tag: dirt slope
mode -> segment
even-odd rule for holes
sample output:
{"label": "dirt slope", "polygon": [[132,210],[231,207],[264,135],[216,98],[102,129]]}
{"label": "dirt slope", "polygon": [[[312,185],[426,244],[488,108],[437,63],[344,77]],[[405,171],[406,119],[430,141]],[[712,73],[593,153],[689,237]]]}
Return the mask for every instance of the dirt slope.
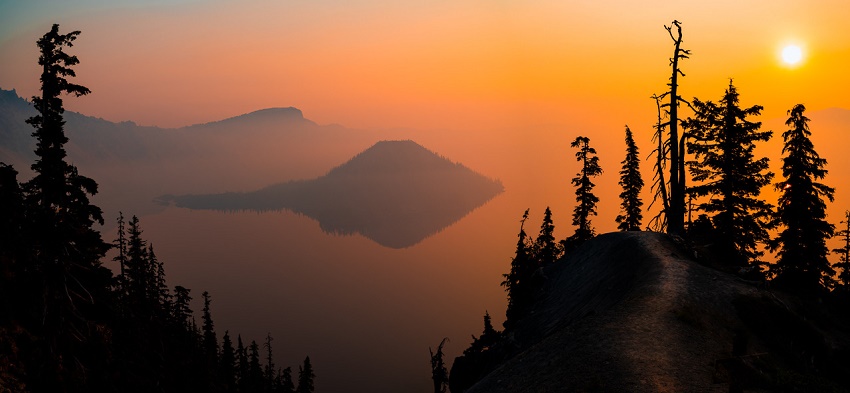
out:
{"label": "dirt slope", "polygon": [[[758,362],[767,353],[780,353],[769,337],[765,338],[741,317],[740,299],[763,299],[769,310],[787,308],[784,302],[758,285],[696,263],[691,253],[664,234],[645,232],[601,234],[546,272],[547,280],[533,315],[521,321],[515,330],[504,338],[508,345],[519,348],[519,354],[506,361],[467,391],[475,393],[492,392],[562,392],[585,391],[641,392],[725,392],[730,390],[730,375],[737,375],[736,381],[753,380],[747,375],[764,373],[750,366],[754,359]],[[814,347],[824,347],[822,333]],[[738,354],[732,355],[733,344],[738,341]],[[781,357],[775,355],[772,361],[781,362]],[[759,386],[759,382],[752,382],[750,386]]]}

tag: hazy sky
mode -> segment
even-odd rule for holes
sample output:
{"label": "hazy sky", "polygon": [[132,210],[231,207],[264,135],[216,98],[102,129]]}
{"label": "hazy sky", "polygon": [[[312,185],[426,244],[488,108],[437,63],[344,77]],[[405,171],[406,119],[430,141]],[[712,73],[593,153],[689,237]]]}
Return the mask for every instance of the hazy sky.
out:
{"label": "hazy sky", "polygon": [[[686,48],[693,50],[693,58],[684,62],[683,96],[718,99],[731,76],[741,91],[743,103],[762,103],[767,117],[779,117],[799,101],[814,110],[831,107],[850,108],[846,68],[850,55],[850,26],[846,22],[846,4],[838,0],[798,1],[491,1],[305,1],[301,0],[211,1],[0,1],[0,86],[29,96],[36,93],[38,74],[35,40],[57,22],[65,32],[76,28],[83,32],[73,50],[81,59],[77,79],[95,94],[67,103],[70,109],[116,121],[133,120],[144,125],[179,126],[219,119],[265,107],[295,106],[320,124],[337,123],[359,128],[396,127],[465,129],[522,124],[564,124],[579,119],[586,124],[653,124],[654,104],[648,97],[664,90],[672,44],[662,26],[675,18],[683,22]],[[790,42],[804,47],[804,63],[792,68],[782,64],[779,51]]]}

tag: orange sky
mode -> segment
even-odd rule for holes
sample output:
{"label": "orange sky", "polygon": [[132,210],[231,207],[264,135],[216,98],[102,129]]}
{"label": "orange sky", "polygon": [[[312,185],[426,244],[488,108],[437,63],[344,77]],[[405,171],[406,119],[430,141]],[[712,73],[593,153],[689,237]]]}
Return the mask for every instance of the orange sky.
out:
{"label": "orange sky", "polygon": [[[361,128],[399,127],[464,129],[523,124],[571,124],[580,117],[583,123],[607,125],[605,120],[642,126],[653,123],[654,105],[648,96],[665,88],[671,44],[662,26],[675,18],[684,23],[685,45],[694,56],[683,64],[682,95],[717,99],[730,76],[735,79],[745,101],[765,105],[765,117],[778,117],[799,101],[814,110],[832,107],[850,108],[849,82],[844,71],[850,57],[850,30],[842,16],[845,5],[839,1],[715,1],[711,2],[627,1],[442,1],[420,2],[354,1],[342,5],[329,1],[208,1],[158,2],[143,6],[131,1],[109,2],[87,1],[72,9],[66,5],[0,5],[0,22],[6,23],[0,44],[0,88],[16,88],[24,95],[33,95],[37,89],[36,40],[53,22],[84,31],[73,51],[81,57],[77,79],[96,94],[68,103],[68,108],[115,121],[132,120],[141,124],[173,127],[214,120],[266,107],[297,106],[312,120]],[[805,47],[805,64],[792,69],[782,65],[778,54],[785,42],[797,42]]]}

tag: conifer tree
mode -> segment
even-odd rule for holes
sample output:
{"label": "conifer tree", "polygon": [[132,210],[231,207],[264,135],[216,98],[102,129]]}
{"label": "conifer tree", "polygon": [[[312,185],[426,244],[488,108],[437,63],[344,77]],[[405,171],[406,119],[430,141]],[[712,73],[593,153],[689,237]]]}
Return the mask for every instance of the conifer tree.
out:
{"label": "conifer tree", "polygon": [[590,217],[597,215],[596,206],[599,200],[592,192],[594,185],[590,178],[600,175],[602,171],[596,155],[596,150],[589,145],[589,138],[581,136],[579,136],[571,143],[571,147],[579,149],[576,153],[576,159],[582,166],[576,177],[572,179],[572,183],[576,188],[576,197],[577,205],[574,210],[573,219],[573,224],[576,228],[575,234],[566,240],[571,248],[575,248],[595,236]]}
{"label": "conifer tree", "polygon": [[204,304],[202,312],[203,326],[203,337],[204,349],[207,357],[214,361],[218,358],[218,345],[215,331],[210,309],[211,297],[206,290],[202,294]]}
{"label": "conifer tree", "polygon": [[824,168],[827,162],[817,154],[810,139],[809,120],[804,114],[805,108],[801,103],[788,110],[789,117],[785,124],[791,128],[783,133],[784,140],[782,173],[784,180],[776,184],[776,188],[781,191],[777,211],[778,222],[784,227],[771,245],[775,249],[779,248],[776,264],[772,267],[776,274],[775,281],[784,287],[806,295],[813,295],[831,286],[832,279],[834,272],[827,258],[829,251],[825,242],[834,235],[834,226],[826,221],[826,199],[833,201],[834,189],[819,182],[828,173]]}
{"label": "conifer tree", "polygon": [[223,337],[221,360],[221,379],[225,386],[225,390],[231,392],[236,391],[236,354],[234,350],[232,341],[229,335],[229,331],[226,330]]}
{"label": "conifer tree", "polygon": [[174,319],[178,326],[180,326],[187,331],[191,331],[190,320],[192,317],[192,311],[190,305],[192,298],[190,295],[190,289],[180,286],[175,286],[175,293],[174,306],[172,311]]}
{"label": "conifer tree", "polygon": [[160,316],[168,315],[170,313],[171,303],[171,296],[166,282],[163,262],[157,258],[153,248],[153,244],[149,244],[148,249],[148,263],[152,268],[154,274],[152,278],[152,297],[153,303],[159,311]]}
{"label": "conifer tree", "polygon": [[239,392],[247,392],[249,389],[249,382],[250,378],[249,374],[250,366],[249,366],[247,350],[244,345],[240,335],[237,336],[237,346],[236,353],[238,360],[238,369],[237,369]]}
{"label": "conifer tree", "polygon": [[499,335],[500,337],[500,332],[494,329],[491,318],[488,311],[485,310],[485,314],[483,318],[484,322],[484,327],[482,335],[480,340],[487,342],[488,346],[498,341]]}
{"label": "conifer tree", "polygon": [[545,267],[555,262],[560,255],[560,250],[554,236],[554,226],[552,218],[552,214],[550,209],[547,205],[539,234],[534,243],[533,251],[538,266]]}
{"label": "conifer tree", "polygon": [[295,386],[292,377],[292,371],[290,367],[287,367],[282,371],[281,380],[282,393],[295,393]]}
{"label": "conifer tree", "polygon": [[314,392],[314,380],[315,376],[310,360],[309,355],[304,359],[303,367],[299,367],[299,377],[297,391],[299,393],[310,393]]}
{"label": "conifer tree", "polygon": [[768,242],[772,205],[758,198],[762,188],[771,182],[774,173],[768,172],[768,158],[755,158],[754,151],[756,142],[770,140],[772,131],[759,131],[762,122],[750,122],[747,117],[759,115],[763,108],[759,104],[745,109],[739,107],[739,93],[731,83],[719,103],[694,99],[695,116],[686,121],[686,126],[693,141],[688,144],[696,159],[688,162],[694,181],[701,183],[690,188],[689,193],[696,197],[709,197],[697,207],[708,215],[718,232],[719,246],[729,257],[732,263],[744,265],[752,262],[756,268],[762,264],[759,258],[764,254],[757,247]]}
{"label": "conifer tree", "polygon": [[0,163],[0,326],[3,326],[3,322],[17,318],[18,312],[12,309],[22,307],[20,300],[14,298],[20,297],[20,287],[22,283],[19,276],[23,271],[25,261],[23,257],[26,249],[25,240],[28,236],[24,233],[25,211],[22,190],[17,180],[17,171],[11,166]]}
{"label": "conifer tree", "polygon": [[274,382],[275,373],[275,369],[273,361],[272,343],[273,339],[269,331],[267,335],[264,346],[267,351],[267,355],[265,369],[266,382],[268,386],[272,386]]}
{"label": "conifer tree", "polygon": [[839,288],[844,292],[850,291],[850,211],[845,211],[845,219],[840,223],[845,224],[844,228],[836,233],[841,239],[843,246],[832,250],[839,255],[839,262],[834,265],[842,270],[838,275],[838,280]]}
{"label": "conifer tree", "polygon": [[35,128],[37,161],[31,166],[36,176],[24,185],[27,223],[38,232],[30,240],[32,260],[28,261],[25,280],[31,282],[26,286],[39,294],[32,298],[39,303],[32,307],[38,325],[33,325],[34,332],[43,334],[43,342],[47,347],[37,352],[45,354],[44,361],[31,377],[45,388],[53,381],[61,381],[65,389],[74,390],[93,374],[82,372],[86,367],[82,357],[91,355],[91,349],[85,347],[94,344],[101,331],[93,328],[95,315],[107,307],[108,291],[112,284],[111,272],[101,264],[101,260],[110,247],[93,227],[95,223],[103,224],[102,211],[90,202],[88,196],[97,194],[97,182],[78,173],[77,168],[66,161],[63,102],[61,95],[72,94],[78,97],[90,93],[86,87],[70,82],[67,78],[77,76],[72,68],[79,63],[78,57],[65,53],[65,48],[72,46],[80,31],[60,35],[58,25],[54,24],[37,42],[40,54],[38,64],[42,66],[40,95],[31,99],[37,114],[26,121]]}
{"label": "conifer tree", "polygon": [[[147,242],[141,238],[142,230],[138,219],[134,214],[129,223],[127,250],[126,272],[127,292],[128,299],[136,314],[143,312],[142,307],[148,304],[148,298],[150,284],[148,274],[149,270],[148,266],[149,258],[147,246]],[[140,318],[143,315],[135,315]]]}
{"label": "conifer tree", "polygon": [[259,346],[253,339],[249,347],[249,358],[248,381],[247,383],[248,391],[257,390],[261,389],[263,380],[263,371],[260,363]]}
{"label": "conifer tree", "polygon": [[652,229],[658,231],[667,231],[667,220],[670,210],[670,199],[668,191],[668,184],[666,180],[665,173],[667,166],[669,147],[669,140],[665,140],[663,133],[665,125],[663,121],[661,97],[657,95],[650,96],[655,100],[657,111],[657,121],[652,140],[657,144],[650,156],[655,155],[655,160],[653,181],[651,188],[653,195],[653,199],[649,206],[649,210],[659,199],[662,205],[660,211],[651,219],[649,224]]}
{"label": "conifer tree", "polygon": [[621,206],[621,214],[616,217],[616,221],[618,224],[618,229],[622,231],[638,231],[641,229],[642,213],[641,208],[643,203],[640,197],[640,193],[644,184],[639,167],[640,162],[638,148],[633,138],[631,130],[626,126],[625,134],[626,150],[626,154],[625,158],[622,162],[623,166],[620,172],[621,175],[619,184],[623,189],[620,195],[622,201]]}
{"label": "conifer tree", "polygon": [[119,216],[117,219],[117,223],[118,227],[117,232],[118,237],[113,244],[119,253],[112,260],[119,263],[120,270],[120,274],[118,278],[119,286],[119,292],[123,292],[127,288],[124,288],[125,274],[125,270],[127,259],[127,242],[125,224],[123,213],[119,211]]}
{"label": "conifer tree", "polygon": [[532,287],[532,276],[536,268],[536,263],[532,257],[526,234],[524,231],[524,224],[528,217],[529,211],[528,208],[522,217],[515,255],[511,263],[511,269],[509,273],[503,275],[504,280],[501,284],[508,293],[508,304],[506,312],[506,319],[504,323],[505,328],[509,328],[526,313],[530,305],[534,291]]}
{"label": "conifer tree", "polygon": [[443,359],[443,346],[449,338],[444,338],[438,346],[436,353],[429,346],[429,350],[431,358],[432,377],[434,393],[445,393],[448,386],[449,379],[448,376],[448,372]]}

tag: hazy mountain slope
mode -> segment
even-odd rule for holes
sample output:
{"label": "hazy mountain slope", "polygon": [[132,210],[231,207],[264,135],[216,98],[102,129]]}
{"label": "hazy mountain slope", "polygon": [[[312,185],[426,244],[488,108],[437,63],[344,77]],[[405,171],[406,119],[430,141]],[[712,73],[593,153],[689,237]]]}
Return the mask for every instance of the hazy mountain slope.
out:
{"label": "hazy mountain slope", "polygon": [[[100,192],[93,200],[106,211],[107,220],[117,215],[118,209],[141,215],[163,208],[152,202],[155,197],[167,193],[199,192],[215,187],[222,187],[228,190],[258,188],[275,180],[309,178],[321,175],[334,165],[371,145],[377,140],[375,133],[348,129],[338,126],[321,126],[304,118],[300,110],[293,108],[270,108],[213,122],[174,129],[140,126],[132,122],[117,123],[69,111],[65,111],[68,160],[79,168],[80,173],[95,179],[100,184]],[[0,90],[0,161],[14,165],[21,174],[19,180],[30,179],[29,168],[34,160],[35,139],[31,135],[34,129],[24,121],[36,113],[29,102],[18,96],[16,90]]]}
{"label": "hazy mountain slope", "polygon": [[816,309],[796,306],[795,299],[761,289],[754,284],[696,263],[684,248],[677,246],[667,235],[645,232],[605,234],[587,243],[570,257],[547,271],[547,284],[532,316],[520,322],[515,332],[504,339],[501,346],[514,348],[517,353],[472,387],[467,392],[562,392],[583,391],[640,392],[729,391],[730,381],[745,389],[798,389],[820,391],[846,386],[850,345],[845,324]]}
{"label": "hazy mountain slope", "polygon": [[325,232],[340,234],[358,233],[384,246],[395,248],[409,247],[450,225],[503,191],[501,183],[478,174],[458,163],[452,162],[411,141],[381,141],[323,176],[314,180],[289,182],[270,186],[254,192],[172,196],[161,198],[165,202],[175,202],[177,206],[196,209],[237,210],[273,210],[288,209],[316,219]]}

